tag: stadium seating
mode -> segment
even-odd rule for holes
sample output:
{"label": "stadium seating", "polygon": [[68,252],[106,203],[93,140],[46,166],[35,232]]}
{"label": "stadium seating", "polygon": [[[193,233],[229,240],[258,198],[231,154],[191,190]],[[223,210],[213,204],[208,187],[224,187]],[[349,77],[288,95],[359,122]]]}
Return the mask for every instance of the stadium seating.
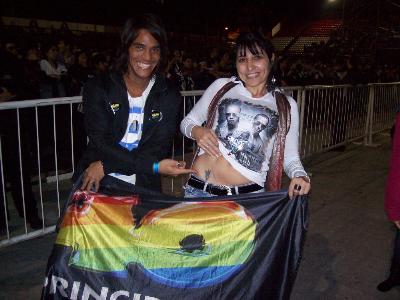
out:
{"label": "stadium seating", "polygon": [[290,27],[285,28],[272,39],[275,49],[279,52],[286,50],[290,54],[300,54],[304,53],[304,48],[310,46],[314,44],[319,44],[322,42],[327,42],[331,33],[339,28],[342,24],[341,20],[333,19],[325,19],[323,20],[312,21],[300,26],[293,26],[292,30]]}

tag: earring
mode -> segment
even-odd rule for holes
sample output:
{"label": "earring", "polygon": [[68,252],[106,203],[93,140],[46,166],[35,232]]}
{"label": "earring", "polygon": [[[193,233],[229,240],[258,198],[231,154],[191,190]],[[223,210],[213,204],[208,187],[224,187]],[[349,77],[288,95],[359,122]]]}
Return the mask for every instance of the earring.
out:
{"label": "earring", "polygon": [[268,92],[272,92],[274,91],[276,87],[276,83],[277,81],[274,75],[273,75],[269,82],[269,84],[267,84],[267,88]]}

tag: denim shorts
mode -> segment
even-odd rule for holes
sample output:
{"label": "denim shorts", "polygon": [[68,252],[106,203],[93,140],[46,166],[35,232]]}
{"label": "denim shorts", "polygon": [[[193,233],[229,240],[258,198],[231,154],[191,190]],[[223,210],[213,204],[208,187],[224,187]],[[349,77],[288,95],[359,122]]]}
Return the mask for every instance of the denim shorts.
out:
{"label": "denim shorts", "polygon": [[216,196],[209,193],[199,189],[193,187],[188,185],[187,185],[184,187],[185,193],[184,197],[187,198],[204,197],[214,197]]}
{"label": "denim shorts", "polygon": [[[184,187],[185,193],[184,197],[186,198],[203,197],[216,197],[216,195],[211,194],[207,192],[193,187],[188,185],[187,185]],[[251,193],[258,193],[263,192],[266,190],[262,189]]]}

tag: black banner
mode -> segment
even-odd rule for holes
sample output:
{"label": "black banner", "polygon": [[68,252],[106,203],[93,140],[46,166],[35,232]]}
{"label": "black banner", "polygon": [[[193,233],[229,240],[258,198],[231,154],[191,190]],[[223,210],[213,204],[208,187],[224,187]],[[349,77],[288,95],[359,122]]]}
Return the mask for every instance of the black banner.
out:
{"label": "black banner", "polygon": [[129,191],[103,191],[101,193],[75,191],[71,196],[58,229],[57,239],[48,263],[42,299],[100,299],[104,300],[213,299],[289,299],[300,261],[308,221],[307,197],[299,197],[290,201],[286,192],[258,193],[210,198],[177,199],[144,191],[129,197]]}

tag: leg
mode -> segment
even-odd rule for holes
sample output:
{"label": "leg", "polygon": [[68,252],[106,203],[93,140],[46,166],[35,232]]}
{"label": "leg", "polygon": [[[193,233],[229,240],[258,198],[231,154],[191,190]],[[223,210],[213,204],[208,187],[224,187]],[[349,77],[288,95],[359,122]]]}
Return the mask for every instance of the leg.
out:
{"label": "leg", "polygon": [[[36,200],[33,193],[31,183],[31,165],[32,161],[30,152],[30,148],[27,142],[25,134],[21,134],[21,146],[22,172],[23,186],[21,183],[20,160],[19,156],[18,141],[16,135],[11,134],[6,137],[3,145],[4,153],[3,160],[4,158],[4,177],[10,182],[12,195],[16,209],[20,217],[24,217],[24,203],[25,201],[25,214],[27,221],[33,229],[38,229],[42,227],[42,221],[38,216]],[[23,203],[22,190],[24,193],[24,202]]]}
{"label": "leg", "polygon": [[380,283],[377,287],[378,290],[384,292],[388,291],[394,287],[395,286],[400,285],[400,230],[398,229],[397,228],[396,236],[394,244],[394,251],[390,269],[390,273],[388,278],[384,281]]}
{"label": "leg", "polygon": [[391,276],[393,275],[393,277],[398,278],[400,281],[400,231],[398,228],[397,231],[395,240],[394,251],[394,252],[392,260],[390,272]]}

